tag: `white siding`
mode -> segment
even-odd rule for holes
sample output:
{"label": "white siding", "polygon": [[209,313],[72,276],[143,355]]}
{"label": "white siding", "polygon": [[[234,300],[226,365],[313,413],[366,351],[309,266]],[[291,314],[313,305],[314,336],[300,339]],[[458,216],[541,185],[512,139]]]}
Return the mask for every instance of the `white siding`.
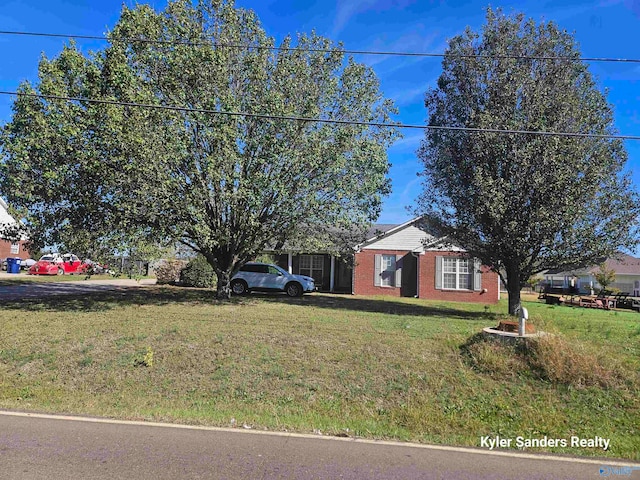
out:
{"label": "white siding", "polygon": [[425,240],[434,238],[412,225],[411,225],[389,235],[385,235],[372,243],[363,247],[364,249],[373,250],[398,250],[409,251],[417,249],[422,249],[423,241]]}
{"label": "white siding", "polygon": [[0,199],[0,224],[14,224],[15,220],[8,213],[6,209],[6,205],[5,202]]}

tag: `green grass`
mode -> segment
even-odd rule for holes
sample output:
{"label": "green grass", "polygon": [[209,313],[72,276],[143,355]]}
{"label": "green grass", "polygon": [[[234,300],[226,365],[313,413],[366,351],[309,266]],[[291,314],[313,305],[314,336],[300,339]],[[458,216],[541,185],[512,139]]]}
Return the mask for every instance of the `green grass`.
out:
{"label": "green grass", "polygon": [[478,446],[481,435],[569,438],[572,434],[587,438],[596,435],[611,439],[611,450],[557,448],[548,450],[590,456],[612,456],[638,460],[640,439],[640,314],[632,312],[613,312],[526,303],[533,321],[562,338],[577,354],[569,358],[574,362],[593,362],[613,380],[605,384],[579,384],[560,376],[540,375],[500,347],[480,362],[470,362],[467,347],[482,327],[496,324],[507,304],[483,305],[317,294],[295,299],[279,296],[252,296],[221,303],[205,290],[152,287],[130,292],[6,303],[0,312],[0,407],[4,408],[224,426],[247,424],[255,428],[356,436],[458,445]]}

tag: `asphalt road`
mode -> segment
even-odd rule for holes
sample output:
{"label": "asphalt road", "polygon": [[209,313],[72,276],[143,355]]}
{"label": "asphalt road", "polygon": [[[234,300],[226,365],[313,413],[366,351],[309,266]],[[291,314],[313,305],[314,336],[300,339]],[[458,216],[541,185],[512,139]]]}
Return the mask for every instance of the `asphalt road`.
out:
{"label": "asphalt road", "polygon": [[[107,291],[114,291],[125,289],[134,288],[155,283],[155,279],[144,279],[139,282],[135,280],[125,279],[97,280],[83,280],[84,277],[78,275],[78,281],[50,282],[40,282],[32,281],[9,286],[0,286],[0,300],[19,300],[27,298],[41,298],[49,296],[66,295],[75,295],[85,293]],[[4,273],[0,274],[0,279],[11,277],[13,275]]]}
{"label": "asphalt road", "polygon": [[[0,412],[0,478],[16,480],[59,479],[244,479],[395,479],[440,479],[481,480],[547,479],[551,480],[600,478],[601,463],[597,460],[520,454],[480,450],[368,441],[226,429],[212,429],[129,422],[102,423],[99,419],[50,417]],[[640,478],[638,470],[623,478]],[[605,462],[601,465],[628,465],[623,462]]]}

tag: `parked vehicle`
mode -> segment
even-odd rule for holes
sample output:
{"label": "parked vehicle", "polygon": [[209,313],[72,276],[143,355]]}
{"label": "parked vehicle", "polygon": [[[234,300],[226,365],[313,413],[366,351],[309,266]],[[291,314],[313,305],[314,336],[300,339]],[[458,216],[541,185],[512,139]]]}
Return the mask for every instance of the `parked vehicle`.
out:
{"label": "parked vehicle", "polygon": [[43,255],[38,262],[28,269],[28,274],[41,275],[46,275],[83,274],[86,269],[86,266],[76,255],[69,253],[62,255],[58,253],[49,254]]}
{"label": "parked vehicle", "polygon": [[[20,267],[23,271],[29,268],[36,263],[36,261],[30,258],[28,259],[21,259],[19,263],[20,263]],[[2,270],[7,270],[7,258],[4,258],[2,262]],[[10,257],[8,258],[12,258],[14,257]]]}
{"label": "parked vehicle", "polygon": [[21,269],[26,270],[28,269],[37,263],[36,260],[35,260],[31,258],[27,258],[29,259],[25,259],[21,260]]}
{"label": "parked vehicle", "polygon": [[314,279],[306,276],[289,274],[287,271],[276,265],[255,262],[251,262],[242,266],[237,274],[232,277],[231,282],[231,288],[233,293],[239,295],[248,293],[252,291],[273,291],[285,292],[288,296],[293,297],[301,296],[306,292],[312,292],[316,289]]}

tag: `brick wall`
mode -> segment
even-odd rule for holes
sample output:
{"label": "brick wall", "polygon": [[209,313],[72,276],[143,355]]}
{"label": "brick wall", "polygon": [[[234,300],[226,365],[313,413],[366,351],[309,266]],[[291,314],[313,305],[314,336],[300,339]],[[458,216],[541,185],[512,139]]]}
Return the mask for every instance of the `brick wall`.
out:
{"label": "brick wall", "polygon": [[419,297],[424,298],[451,301],[487,303],[498,303],[498,276],[495,272],[491,272],[487,267],[482,266],[482,271],[481,288],[488,290],[485,292],[481,291],[451,290],[439,290],[435,288],[435,280],[436,256],[460,256],[455,252],[426,252],[420,256],[419,277]]}
{"label": "brick wall", "polygon": [[25,242],[22,241],[18,242],[19,246],[19,253],[15,254],[11,253],[11,248],[12,242],[0,239],[0,261],[1,261],[9,257],[14,258],[20,258],[25,259],[30,258],[29,253],[24,246]]}
{"label": "brick wall", "polygon": [[364,250],[355,254],[355,265],[353,273],[354,277],[354,282],[353,293],[360,295],[380,295],[401,296],[401,288],[395,287],[374,286],[375,259],[375,255],[405,255],[408,251],[394,250]]}
{"label": "brick wall", "polygon": [[[419,256],[419,279],[418,294],[420,298],[453,301],[487,303],[496,303],[498,299],[498,277],[496,273],[489,271],[487,267],[482,267],[482,282],[481,287],[487,291],[471,291],[439,290],[435,289],[435,264],[437,256],[458,256],[457,252],[427,252]],[[409,252],[398,250],[363,250],[355,255],[354,282],[353,294],[362,295],[380,295],[401,296],[401,289],[396,287],[378,287],[374,285],[375,254],[405,255]]]}

